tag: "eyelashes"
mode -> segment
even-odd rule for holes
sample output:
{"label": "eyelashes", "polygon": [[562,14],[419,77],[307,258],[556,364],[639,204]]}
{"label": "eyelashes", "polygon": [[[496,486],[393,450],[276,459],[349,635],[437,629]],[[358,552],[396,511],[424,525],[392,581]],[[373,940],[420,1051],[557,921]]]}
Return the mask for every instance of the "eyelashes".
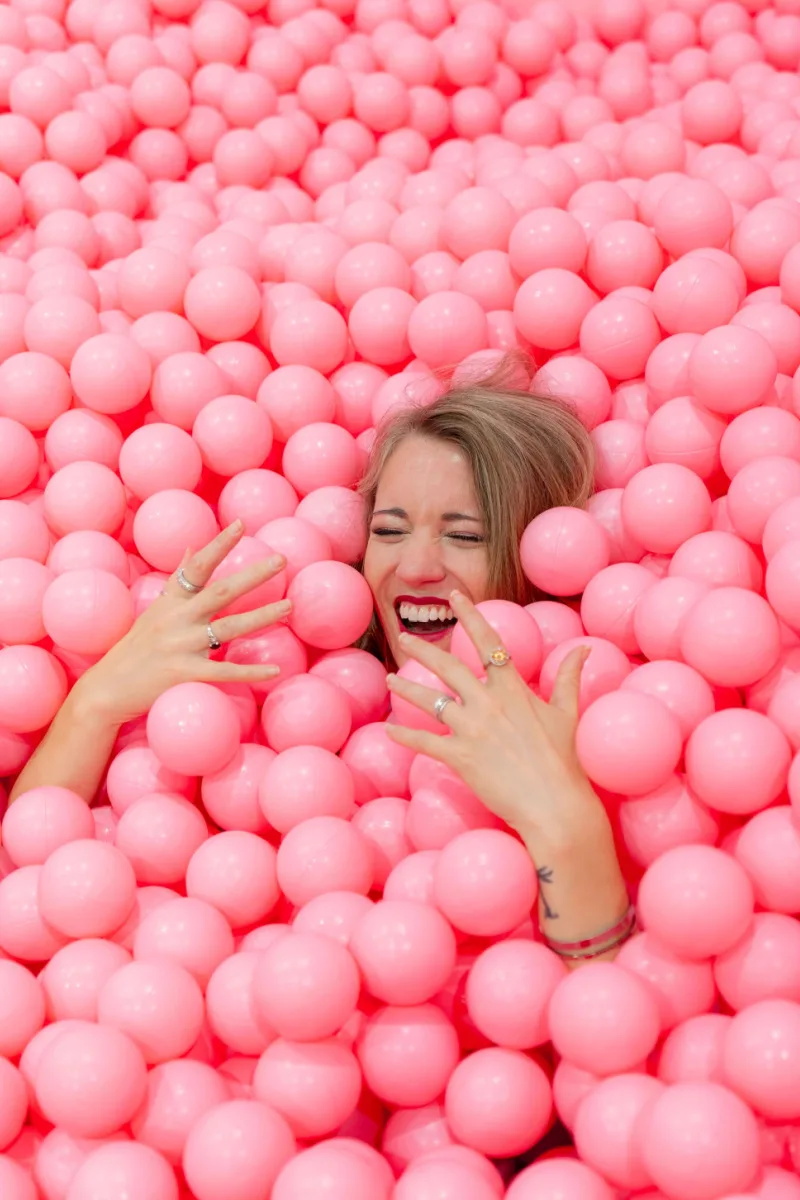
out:
{"label": "eyelashes", "polygon": [[[474,534],[460,533],[448,533],[444,536],[452,541],[468,544],[477,545],[483,544],[485,540],[482,536]],[[399,537],[404,535],[404,530],[392,528],[380,527],[371,529],[371,535],[375,537],[387,539],[393,537]]]}

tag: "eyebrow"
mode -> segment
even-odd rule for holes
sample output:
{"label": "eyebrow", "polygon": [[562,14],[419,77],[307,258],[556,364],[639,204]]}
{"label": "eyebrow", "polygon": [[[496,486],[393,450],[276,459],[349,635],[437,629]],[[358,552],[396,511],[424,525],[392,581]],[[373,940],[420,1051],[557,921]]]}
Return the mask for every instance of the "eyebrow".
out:
{"label": "eyebrow", "polygon": [[[480,518],[463,513],[457,512],[446,512],[441,515],[441,519],[446,522],[462,521],[467,521],[480,524],[481,522]],[[408,513],[400,507],[394,507],[375,511],[372,516],[384,515],[393,516],[399,519],[408,519]]]}

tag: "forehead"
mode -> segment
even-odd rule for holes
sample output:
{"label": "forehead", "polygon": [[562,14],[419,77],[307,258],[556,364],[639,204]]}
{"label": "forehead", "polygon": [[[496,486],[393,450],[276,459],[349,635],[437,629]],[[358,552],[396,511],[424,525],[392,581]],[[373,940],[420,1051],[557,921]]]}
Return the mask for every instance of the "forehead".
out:
{"label": "forehead", "polygon": [[431,504],[444,511],[458,507],[461,511],[478,509],[471,469],[465,454],[456,444],[438,439],[411,436],[404,439],[388,460],[379,479],[376,500],[376,508],[388,506],[410,507]]}

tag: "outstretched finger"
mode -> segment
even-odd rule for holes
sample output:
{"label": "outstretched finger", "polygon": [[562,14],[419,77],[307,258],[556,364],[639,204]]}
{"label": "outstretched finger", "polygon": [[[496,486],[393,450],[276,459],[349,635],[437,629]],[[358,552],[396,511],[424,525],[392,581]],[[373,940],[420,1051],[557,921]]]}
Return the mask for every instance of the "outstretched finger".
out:
{"label": "outstretched finger", "polygon": [[386,722],[385,729],[390,739],[398,744],[442,763],[452,768],[452,739],[448,737],[441,737],[427,731],[411,729],[403,726]]}
{"label": "outstretched finger", "polygon": [[274,603],[268,604],[244,613],[218,618],[211,627],[216,638],[222,645],[236,638],[257,632],[278,622],[290,613],[292,606],[291,601],[285,599]]}
{"label": "outstretched finger", "polygon": [[[451,597],[451,606],[461,625],[470,638],[486,671],[487,681],[491,686],[499,684],[507,686],[511,683],[518,686],[524,686],[523,682],[500,640],[496,631],[472,602],[465,595],[455,591]],[[493,656],[497,656],[497,662],[493,661]]]}
{"label": "outstretched finger", "polygon": [[248,565],[240,570],[209,583],[195,599],[194,604],[201,616],[208,617],[221,611],[238,599],[272,578],[286,566],[286,560],[282,555],[268,554],[265,546],[265,557]]}
{"label": "outstretched finger", "polygon": [[550,698],[550,704],[577,720],[579,716],[580,684],[583,667],[591,652],[591,647],[580,646],[574,648],[564,659],[558,670]]}
{"label": "outstretched finger", "polygon": [[[242,521],[238,520],[223,530],[210,542],[197,552],[187,551],[178,569],[183,570],[186,581],[198,588],[204,588],[214,571],[241,539],[244,527]],[[178,583],[176,570],[164,589],[167,594],[188,598],[193,594]]]}
{"label": "outstretched finger", "polygon": [[251,684],[262,683],[273,680],[280,674],[280,669],[277,665],[260,663],[242,664],[224,660],[208,659],[203,674],[203,680],[212,683],[234,682]]}

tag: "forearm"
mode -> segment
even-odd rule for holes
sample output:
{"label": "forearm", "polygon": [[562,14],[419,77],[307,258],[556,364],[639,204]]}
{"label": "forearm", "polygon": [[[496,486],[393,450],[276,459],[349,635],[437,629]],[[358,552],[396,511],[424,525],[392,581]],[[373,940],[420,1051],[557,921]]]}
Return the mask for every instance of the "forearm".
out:
{"label": "forearm", "polygon": [[[539,880],[539,922],[545,936],[556,941],[572,942],[595,937],[616,924],[629,906],[629,896],[616,852],[611,826],[599,801],[597,807],[582,827],[552,837],[537,830],[521,831],[523,839],[536,867]],[[599,958],[610,959],[616,955],[615,950]],[[578,960],[567,965],[580,965]]]}
{"label": "forearm", "polygon": [[120,726],[93,696],[84,676],[73,688],[55,717],[47,733],[19,775],[9,797],[9,804],[27,790],[44,785],[64,787],[76,793],[90,803],[96,794],[111,756]]}

